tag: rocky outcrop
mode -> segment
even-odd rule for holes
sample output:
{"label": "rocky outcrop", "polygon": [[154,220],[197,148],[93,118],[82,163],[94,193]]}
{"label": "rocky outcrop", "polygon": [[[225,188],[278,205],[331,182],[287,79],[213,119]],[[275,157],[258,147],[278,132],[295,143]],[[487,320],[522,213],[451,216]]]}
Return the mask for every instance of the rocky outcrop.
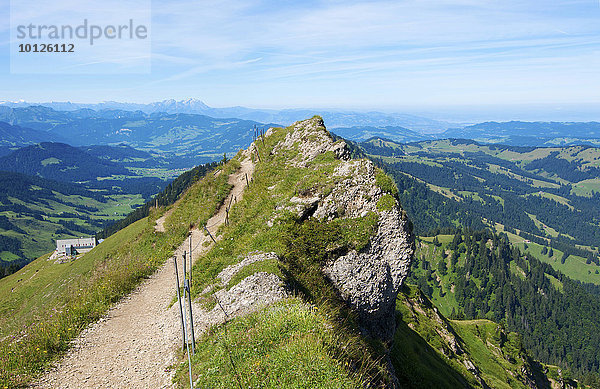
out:
{"label": "rocky outcrop", "polygon": [[258,252],[252,252],[245,256],[243,260],[236,264],[227,267],[220,272],[217,277],[220,279],[223,285],[227,285],[236,274],[241,270],[247,266],[254,263],[263,261],[268,260],[278,260],[278,256],[274,252],[265,253],[257,251]]}
{"label": "rocky outcrop", "polygon": [[[365,333],[386,341],[392,341],[395,330],[395,303],[400,287],[407,276],[414,251],[414,238],[406,215],[391,192],[394,183],[368,160],[351,160],[348,148],[344,140],[334,141],[319,116],[295,123],[282,140],[273,147],[272,154],[286,155],[285,163],[291,168],[324,169],[322,165],[312,163],[323,154],[331,151],[337,161],[328,167],[333,171],[326,179],[314,188],[300,191],[277,206],[267,224],[269,228],[285,212],[292,212],[301,220],[312,218],[326,222],[338,218],[358,219],[374,213],[378,218],[376,230],[368,245],[360,251],[352,250],[323,265],[322,271],[337,289],[340,295],[358,314],[361,326]],[[233,276],[246,266],[259,261],[278,258],[275,253],[250,253],[237,264],[224,269],[218,277],[225,288],[216,292],[214,296],[219,303],[212,311],[203,313],[214,323],[223,321],[225,312],[229,315],[245,314],[259,306],[271,303],[287,296],[288,292],[277,275],[266,273],[256,273],[229,289],[228,285]],[[381,176],[390,181],[388,186],[381,186]],[[268,130],[265,136],[270,137],[274,131]],[[384,196],[388,201],[380,204]]]}
{"label": "rocky outcrop", "polygon": [[[293,130],[286,134],[285,139],[276,146],[273,151],[275,154],[285,149],[294,150],[297,148],[298,153],[290,162],[291,166],[302,167],[306,167],[310,161],[314,160],[317,156],[328,151],[333,151],[337,158],[344,160],[350,160],[350,153],[344,141],[333,142],[331,136],[326,130],[322,118],[316,116],[311,119],[297,122],[293,124]],[[266,136],[271,135],[267,131]]]}
{"label": "rocky outcrop", "polygon": [[369,333],[386,341],[392,341],[395,330],[395,303],[400,287],[407,276],[414,251],[413,243],[414,239],[409,229],[406,216],[396,207],[389,211],[379,212],[379,223],[377,233],[372,239],[368,249],[359,253],[354,251],[338,258],[326,267],[324,271],[338,289],[342,295],[358,313],[362,324]]}
{"label": "rocky outcrop", "polygon": [[[318,156],[331,150],[340,161],[333,172],[335,185],[326,194],[317,192],[291,198],[287,209],[294,212],[303,219],[311,217],[326,221],[339,217],[348,218],[357,218],[366,216],[370,211],[378,214],[378,227],[367,248],[359,252],[353,251],[337,258],[325,266],[323,271],[336,287],[344,300],[358,313],[361,324],[366,332],[386,341],[392,340],[395,329],[395,301],[400,287],[407,276],[414,251],[414,238],[406,215],[395,199],[380,186],[377,179],[378,172],[372,162],[367,160],[350,160],[347,145],[342,141],[335,142],[325,128],[319,116],[314,118],[293,124],[294,129],[274,149],[274,154],[290,150],[298,150],[297,156],[291,159],[290,164],[295,167],[305,167]],[[389,207],[377,205],[384,195],[393,203]]]}
{"label": "rocky outcrop", "polygon": [[[278,258],[275,253],[251,252],[239,263],[229,266],[221,271],[217,277],[225,288],[217,291],[211,298],[215,304],[211,310],[205,310],[198,304],[194,309],[194,326],[202,331],[213,325],[222,323],[235,317],[247,315],[275,302],[291,296],[283,281],[277,275],[265,272],[257,272],[245,278],[235,285],[228,289],[228,284],[234,276],[248,265],[258,262]],[[209,293],[211,288],[207,288],[203,293]]]}

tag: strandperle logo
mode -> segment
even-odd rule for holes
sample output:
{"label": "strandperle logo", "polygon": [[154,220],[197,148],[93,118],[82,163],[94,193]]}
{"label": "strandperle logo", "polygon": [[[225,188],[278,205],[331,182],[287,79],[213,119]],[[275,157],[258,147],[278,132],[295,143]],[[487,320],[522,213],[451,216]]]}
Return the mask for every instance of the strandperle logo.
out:
{"label": "strandperle logo", "polygon": [[10,72],[16,74],[148,74],[151,70],[152,44],[152,23],[151,0],[10,0]]}
{"label": "strandperle logo", "polygon": [[16,38],[20,40],[70,40],[79,39],[88,41],[93,46],[95,41],[106,39],[107,40],[131,40],[138,39],[143,40],[148,38],[148,27],[143,24],[136,24],[133,19],[129,19],[127,23],[123,24],[107,24],[101,25],[89,23],[88,19],[84,19],[82,23],[74,26],[69,24],[59,25],[43,25],[31,23],[27,25],[18,25],[16,28]]}

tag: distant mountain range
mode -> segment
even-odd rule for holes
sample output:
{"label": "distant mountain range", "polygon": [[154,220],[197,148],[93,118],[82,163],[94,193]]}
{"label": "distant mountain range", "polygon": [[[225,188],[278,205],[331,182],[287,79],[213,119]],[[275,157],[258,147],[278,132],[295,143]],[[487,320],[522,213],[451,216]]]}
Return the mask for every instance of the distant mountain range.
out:
{"label": "distant mountain range", "polygon": [[[148,153],[173,167],[188,167],[222,158],[223,153],[232,154],[245,147],[252,141],[255,127],[265,128],[288,125],[294,121],[318,114],[319,110],[255,110],[242,107],[212,108],[198,100],[191,99],[182,101],[169,100],[148,104],[107,102],[96,104],[51,103],[29,107],[26,102],[0,103],[0,157],[19,147],[44,142],[63,142],[73,146],[104,145],[125,145]],[[470,139],[485,143],[540,147],[551,146],[588,145],[600,146],[600,122],[486,122],[458,128],[448,128],[449,124],[415,116],[400,114],[386,114],[379,112],[321,112],[330,131],[349,140],[364,141],[373,137],[379,137],[403,143],[442,139]],[[146,156],[141,160],[154,161]]]}
{"label": "distant mountain range", "polygon": [[54,135],[47,132],[19,126],[0,121],[0,146],[5,147],[16,146],[42,142],[47,141],[64,141],[64,140]]}
{"label": "distant mountain range", "polygon": [[382,127],[366,126],[355,126],[351,127],[340,127],[332,130],[335,134],[347,139],[355,141],[364,141],[374,137],[386,138],[397,142],[406,143],[435,139],[434,135],[424,134],[402,127],[386,126]]}
{"label": "distant mountain range", "polygon": [[[6,134],[0,131],[0,145],[9,146],[22,146],[43,141],[53,141],[67,139],[71,146],[82,146],[91,144],[104,145],[126,144],[135,148],[172,157],[191,158],[185,165],[189,167],[222,157],[223,153],[235,153],[249,144],[252,140],[255,127],[281,126],[274,123],[266,124],[249,120],[232,118],[228,119],[219,119],[203,115],[178,113],[172,114],[162,112],[149,114],[141,111],[104,110],[96,111],[87,108],[74,111],[56,111],[51,108],[40,106],[20,108],[10,108],[5,106],[0,108],[0,122],[6,122],[13,127],[7,126]],[[33,140],[27,141],[24,135],[19,137],[12,134],[25,133],[21,128],[30,128]],[[14,126],[19,126],[16,132],[12,130]]]}
{"label": "distant mountain range", "polygon": [[508,122],[486,122],[460,128],[449,129],[439,135],[439,138],[456,138],[471,139],[486,143],[497,143],[511,145],[544,146],[563,146],[579,144],[600,145],[600,123],[596,122],[533,122],[512,121]]}
{"label": "distant mountain range", "polygon": [[206,115],[215,118],[235,118],[249,120],[264,123],[278,123],[285,126],[289,125],[296,121],[305,119],[316,114],[323,117],[328,128],[360,126],[370,126],[383,127],[387,126],[404,127],[414,130],[430,132],[440,132],[454,125],[453,124],[418,116],[401,113],[361,112],[338,110],[314,109],[286,109],[282,110],[260,109],[255,109],[237,106],[237,107],[216,108],[210,107],[200,100],[190,99],[177,101],[172,99],[147,104],[127,103],[109,101],[95,104],[86,104],[66,102],[30,103],[22,101],[18,102],[0,102],[0,113],[2,108],[23,108],[35,105],[51,108],[58,111],[106,110],[129,111],[140,111],[147,114],[160,113],[181,113]]}

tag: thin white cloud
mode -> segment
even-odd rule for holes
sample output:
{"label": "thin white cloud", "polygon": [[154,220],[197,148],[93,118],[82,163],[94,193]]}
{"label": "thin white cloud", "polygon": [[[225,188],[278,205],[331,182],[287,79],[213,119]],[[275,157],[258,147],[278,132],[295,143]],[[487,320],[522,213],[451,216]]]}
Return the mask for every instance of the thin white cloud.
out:
{"label": "thin white cloud", "polygon": [[[232,104],[242,104],[256,96],[281,101],[286,87],[296,99],[309,99],[309,94],[318,89],[322,101],[377,99],[413,98],[417,101],[475,99],[514,96],[531,98],[537,92],[542,99],[564,96],[569,99],[588,98],[600,82],[599,76],[595,73],[600,43],[600,8],[596,2],[581,0],[532,1],[462,0],[343,1],[280,2],[256,0],[222,0],[218,1],[173,0],[154,3],[152,29],[153,49],[153,76],[132,82],[122,88],[136,89],[147,95],[164,93],[165,82],[169,83],[169,94],[184,95],[191,92],[207,94],[198,97],[222,102],[236,96]],[[402,88],[403,94],[395,94],[394,89]],[[485,93],[483,87],[494,89]]]}
{"label": "thin white cloud", "polygon": [[179,80],[185,79],[196,75],[208,73],[212,71],[219,70],[227,70],[239,68],[250,64],[258,62],[262,60],[262,58],[255,58],[249,60],[234,62],[228,62],[208,64],[197,66],[161,79],[151,82],[154,83],[160,83]]}

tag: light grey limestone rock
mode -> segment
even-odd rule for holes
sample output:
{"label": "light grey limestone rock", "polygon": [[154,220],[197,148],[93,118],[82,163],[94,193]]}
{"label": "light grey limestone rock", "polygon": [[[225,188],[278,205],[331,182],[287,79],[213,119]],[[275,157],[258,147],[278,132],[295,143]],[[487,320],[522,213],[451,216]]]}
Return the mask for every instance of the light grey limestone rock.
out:
{"label": "light grey limestone rock", "polygon": [[386,341],[392,341],[395,330],[395,301],[401,286],[408,274],[414,251],[414,239],[408,227],[408,222],[404,214],[397,207],[389,211],[379,212],[379,222],[378,229],[369,246],[365,251],[358,253],[354,251],[339,257],[325,267],[324,271],[339,291],[341,295],[358,313],[362,326],[372,335]]}
{"label": "light grey limestone rock", "polygon": [[376,169],[373,163],[367,160],[350,160],[350,153],[344,141],[335,142],[325,128],[321,118],[317,117],[293,124],[295,130],[287,134],[285,139],[275,146],[275,152],[286,150],[298,150],[298,155],[292,159],[292,166],[306,166],[318,155],[332,150],[340,161],[333,174],[334,186],[329,193],[311,193],[309,197],[293,197],[289,201],[292,205],[285,208],[297,214],[301,219],[313,217],[326,222],[340,217],[353,219],[366,216],[371,211],[378,215],[378,228],[368,247],[361,252],[351,252],[337,258],[325,266],[323,271],[338,290],[341,296],[358,313],[362,327],[372,335],[387,341],[392,340],[395,329],[395,301],[401,285],[407,276],[414,251],[414,238],[406,215],[397,204],[389,210],[378,210],[377,203],[385,194],[376,182]]}
{"label": "light grey limestone rock", "polygon": [[[212,298],[215,298],[216,305],[210,310],[203,309],[199,304],[195,304],[194,311],[194,326],[202,331],[213,325],[219,324],[238,316],[243,316],[292,295],[284,283],[277,275],[265,272],[258,272],[247,277],[229,289],[225,288],[217,291]],[[275,253],[251,252],[240,262],[230,266],[221,271],[218,276],[224,286],[241,270],[250,264],[270,259],[279,259]],[[208,288],[205,292],[209,292]]]}
{"label": "light grey limestone rock", "polygon": [[218,277],[221,281],[223,285],[227,285],[234,276],[241,270],[245,267],[253,263],[262,261],[270,259],[278,259],[277,255],[273,252],[264,253],[262,252],[252,252],[247,255],[242,261],[236,264],[228,266],[219,273]]}
{"label": "light grey limestone rock", "polygon": [[289,132],[286,136],[284,140],[278,143],[273,150],[274,155],[285,149],[292,150],[298,149],[298,153],[290,162],[291,166],[302,167],[306,167],[310,161],[314,160],[319,155],[329,151],[333,151],[337,158],[343,160],[350,160],[350,153],[345,142],[342,141],[334,142],[330,135],[325,128],[323,121],[320,117],[313,117],[313,118],[297,122],[293,124],[294,130]]}

